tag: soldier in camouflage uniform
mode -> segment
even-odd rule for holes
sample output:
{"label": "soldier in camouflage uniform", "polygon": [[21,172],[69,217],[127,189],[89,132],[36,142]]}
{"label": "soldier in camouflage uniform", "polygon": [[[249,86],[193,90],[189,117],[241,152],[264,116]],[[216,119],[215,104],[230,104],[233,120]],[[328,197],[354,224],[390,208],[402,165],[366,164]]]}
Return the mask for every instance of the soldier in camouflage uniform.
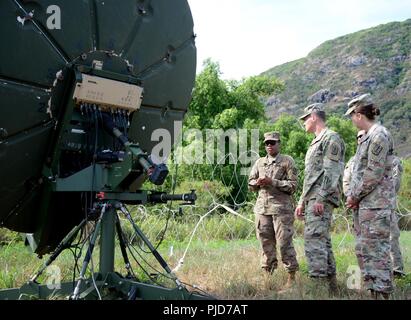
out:
{"label": "soldier in camouflage uniform", "polygon": [[[355,156],[354,156],[350,158],[345,167],[343,178],[343,191],[345,196],[347,197],[349,192],[349,187],[352,177],[352,173],[354,165]],[[364,130],[360,130],[357,134],[357,145],[359,145],[359,143],[360,139],[364,136],[366,132]]]}
{"label": "soldier in camouflage uniform", "polygon": [[[400,234],[397,215],[395,210],[392,210],[390,234],[391,252],[391,256],[393,264],[393,270],[394,276],[401,277],[405,275],[403,261],[399,242]],[[349,161],[346,166],[343,179],[343,188],[346,198],[350,194],[349,187],[351,182],[353,169],[354,167],[355,155]],[[393,162],[393,175],[395,190],[396,194],[399,191],[403,169],[401,161],[398,157],[394,157]],[[358,240],[360,235],[360,230],[358,216],[358,209],[352,209],[353,217],[354,231]],[[361,257],[359,242],[357,242],[355,248],[357,257]],[[357,135],[358,143],[366,131],[360,130]],[[359,266],[363,263],[359,261]]]}
{"label": "soldier in camouflage uniform", "polygon": [[295,274],[299,267],[296,257],[296,253],[292,243],[294,231],[294,219],[293,210],[294,208],[292,194],[296,191],[297,183],[297,170],[293,159],[289,156],[280,154],[280,134],[275,132],[265,133],[264,138],[267,155],[257,160],[252,169],[249,178],[249,188],[253,191],[258,191],[258,197],[254,209],[256,221],[256,232],[262,247],[262,268],[271,274],[277,267],[276,245],[279,245],[282,261],[289,274],[287,286],[289,286],[294,282]]}
{"label": "soldier in camouflage uniform", "polygon": [[392,173],[393,155],[393,139],[386,128],[375,122],[375,117],[381,113],[374,105],[368,93],[350,101],[346,115],[350,116],[353,123],[358,129],[366,131],[366,135],[361,138],[355,157],[352,177],[347,200],[347,208],[358,209],[358,214],[360,233],[356,240],[359,247],[358,258],[363,275],[365,288],[371,292],[371,296],[376,299],[381,295],[387,299],[393,290],[392,273],[392,262],[390,256],[390,229],[392,212],[394,208],[395,192]]}
{"label": "soldier in camouflage uniform", "polygon": [[308,150],[305,159],[305,175],[302,194],[295,212],[298,218],[305,220],[304,236],[305,244],[305,251],[310,277],[318,279],[328,279],[331,293],[337,291],[336,270],[335,260],[333,255],[330,233],[333,208],[338,207],[341,196],[340,186],[344,167],[345,144],[338,134],[326,127],[326,117],[323,104],[316,103],[305,108],[305,113],[300,119],[304,121],[305,130],[316,135]]}
{"label": "soldier in camouflage uniform", "polygon": [[[391,231],[390,235],[391,249],[391,255],[393,263],[393,274],[400,277],[405,275],[403,261],[399,241],[400,236],[400,232],[396,210],[392,210],[391,223]],[[396,196],[399,191],[401,183],[401,180],[403,169],[400,158],[394,156],[393,161],[393,180]],[[395,198],[395,209],[396,207],[396,200]]]}
{"label": "soldier in camouflage uniform", "polygon": [[[347,162],[344,172],[343,179],[343,190],[345,197],[348,197],[350,193],[350,187],[355,160],[355,155]],[[360,230],[358,214],[358,208],[353,208],[355,209],[351,209],[353,216],[354,233],[357,240],[360,235]],[[359,142],[366,133],[363,129],[357,132],[357,145],[359,145]],[[356,241],[355,250],[357,258],[361,256],[359,243]],[[362,262],[358,261],[359,265],[362,265]]]}

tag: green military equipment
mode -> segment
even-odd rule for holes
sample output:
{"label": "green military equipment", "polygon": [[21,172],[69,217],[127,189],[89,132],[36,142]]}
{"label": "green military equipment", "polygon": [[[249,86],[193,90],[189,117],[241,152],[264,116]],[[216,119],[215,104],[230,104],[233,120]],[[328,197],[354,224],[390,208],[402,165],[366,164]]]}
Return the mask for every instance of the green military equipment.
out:
{"label": "green military equipment", "polygon": [[[176,198],[165,194],[152,194],[139,188],[147,178],[154,184],[162,184],[168,173],[167,167],[150,156],[154,146],[159,142],[152,139],[153,132],[159,129],[169,133],[172,142],[176,134],[176,122],[182,121],[188,107],[195,78],[196,58],[192,16],[186,0],[121,0],[85,0],[79,1],[47,0],[41,1],[5,0],[0,3],[1,42],[0,64],[0,226],[16,231],[29,234],[28,240],[38,256],[53,253],[46,265],[50,264],[78,233],[90,218],[97,223],[89,248],[90,254],[101,232],[100,272],[97,276],[97,282],[113,286],[127,296],[133,291],[134,297],[165,298],[202,298],[197,295],[190,295],[176,278],[177,292],[122,279],[114,271],[114,236],[117,223],[117,211],[124,213],[124,204],[144,204],[148,202],[163,202]],[[2,299],[34,294],[44,299],[49,293],[45,287],[35,284],[40,271],[24,288],[0,293]],[[87,280],[80,279],[72,298],[88,298],[96,296]],[[151,250],[166,271],[172,274],[166,264],[135,224],[133,228]],[[176,197],[192,203],[195,199],[194,193]],[[87,268],[87,256],[82,267]],[[71,286],[64,284],[62,290]]]}

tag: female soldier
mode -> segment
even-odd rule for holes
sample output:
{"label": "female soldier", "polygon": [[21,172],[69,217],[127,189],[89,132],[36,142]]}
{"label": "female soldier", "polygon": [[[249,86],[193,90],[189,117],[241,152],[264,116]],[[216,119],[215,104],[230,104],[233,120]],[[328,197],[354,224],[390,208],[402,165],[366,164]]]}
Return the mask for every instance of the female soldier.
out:
{"label": "female soldier", "polygon": [[392,178],[393,144],[393,139],[387,129],[375,121],[376,116],[380,115],[380,110],[374,106],[369,93],[352,100],[348,105],[348,110],[345,114],[351,116],[352,123],[360,130],[365,130],[366,134],[360,139],[356,154],[349,194],[347,200],[347,207],[358,210],[360,231],[356,238],[358,249],[357,256],[362,272],[365,288],[370,291],[373,298],[377,300],[380,294],[387,300],[393,290],[392,273],[392,263],[390,257],[390,231],[391,211],[394,207],[395,191]]}

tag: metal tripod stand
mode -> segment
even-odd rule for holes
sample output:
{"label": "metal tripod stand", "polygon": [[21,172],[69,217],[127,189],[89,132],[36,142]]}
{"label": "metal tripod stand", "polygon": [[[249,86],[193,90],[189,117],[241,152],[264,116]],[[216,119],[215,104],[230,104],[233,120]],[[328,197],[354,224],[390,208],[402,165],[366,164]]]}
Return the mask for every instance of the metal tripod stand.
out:
{"label": "metal tripod stand", "polygon": [[[105,296],[100,294],[103,290],[111,298],[134,300],[138,299],[195,300],[202,300],[211,298],[195,293],[190,293],[172,272],[168,265],[134,221],[124,204],[117,200],[106,200],[101,203],[101,212],[96,222],[82,266],[80,274],[73,291],[73,282],[62,283],[59,289],[51,289],[44,285],[40,285],[36,281],[39,277],[56,259],[64,249],[68,248],[78,233],[86,224],[86,218],[68,234],[62,241],[40,270],[30,280],[27,284],[20,288],[0,291],[0,299],[25,299],[34,297],[44,299],[52,295],[63,296],[76,300],[81,299],[98,299]],[[132,225],[134,231],[149,249],[170,278],[175,282],[177,288],[171,289],[139,282],[132,273],[131,265],[129,260],[117,210],[124,214],[126,218]],[[120,247],[127,271],[127,276],[123,277],[114,271],[115,251],[115,234],[117,230]],[[93,275],[91,279],[87,279],[85,275],[92,257],[93,251],[99,235],[100,235],[100,251],[99,272]]]}

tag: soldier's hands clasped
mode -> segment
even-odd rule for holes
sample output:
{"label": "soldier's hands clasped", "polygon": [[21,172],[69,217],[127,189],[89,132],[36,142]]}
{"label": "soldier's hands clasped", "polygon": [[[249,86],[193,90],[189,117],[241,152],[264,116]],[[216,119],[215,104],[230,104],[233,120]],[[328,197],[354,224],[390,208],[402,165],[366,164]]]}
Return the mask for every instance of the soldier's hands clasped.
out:
{"label": "soldier's hands clasped", "polygon": [[267,186],[272,185],[272,181],[273,182],[271,178],[266,176],[262,178],[258,178],[257,183],[257,185],[262,186]]}
{"label": "soldier's hands clasped", "polygon": [[351,209],[357,209],[359,208],[359,204],[358,203],[354,198],[350,197],[348,197],[346,202],[346,206]]}
{"label": "soldier's hands clasped", "polygon": [[320,216],[324,214],[324,204],[323,204],[319,202],[315,202],[313,206],[314,212],[315,215]]}
{"label": "soldier's hands clasped", "polygon": [[296,218],[300,220],[304,220],[304,207],[301,205],[299,205],[295,210],[295,214]]}

